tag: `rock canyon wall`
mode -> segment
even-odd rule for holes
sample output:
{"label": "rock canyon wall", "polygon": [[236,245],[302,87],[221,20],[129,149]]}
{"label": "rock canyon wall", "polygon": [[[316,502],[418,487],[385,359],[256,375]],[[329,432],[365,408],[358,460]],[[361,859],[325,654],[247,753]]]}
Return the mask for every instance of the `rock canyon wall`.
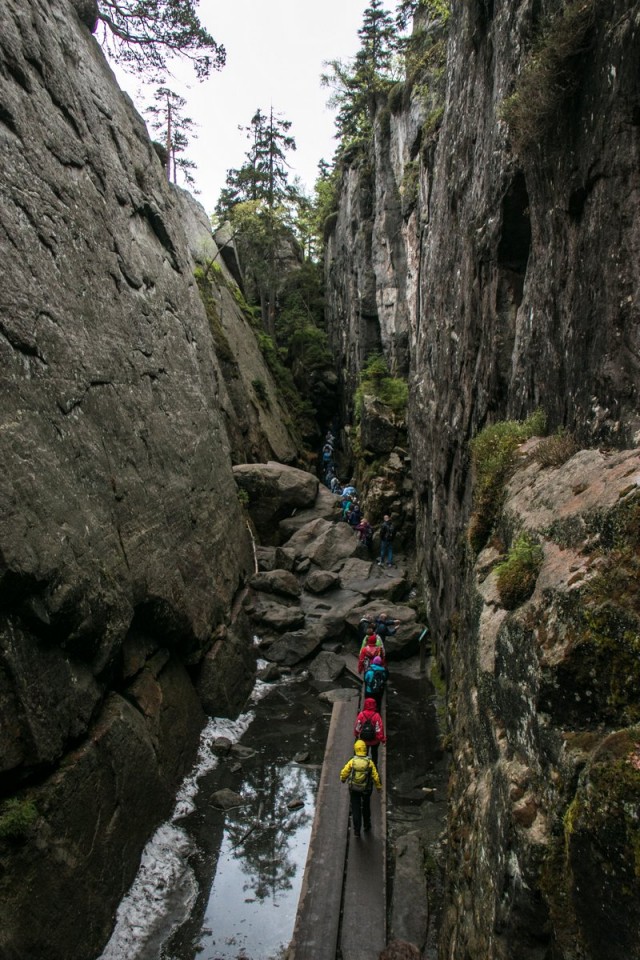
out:
{"label": "rock canyon wall", "polygon": [[[372,150],[345,154],[338,211],[327,225],[327,299],[332,342],[340,361],[346,419],[353,415],[353,389],[367,356],[383,348],[392,370],[409,377],[409,427],[419,563],[435,646],[448,682],[452,768],[447,891],[440,956],[455,958],[601,958],[627,955],[638,932],[638,912],[629,907],[638,892],[637,827],[623,818],[640,796],[633,751],[637,717],[629,690],[597,694],[599,669],[624,672],[628,667],[600,661],[576,672],[574,654],[604,635],[575,620],[580,603],[597,605],[579,583],[587,556],[596,564],[615,544],[604,533],[615,510],[596,495],[614,462],[595,448],[634,448],[640,439],[639,258],[640,11],[631,1],[566,3],[555,0],[472,0],[453,4],[447,23],[423,14],[416,27],[427,32],[421,69],[376,104]],[[587,449],[570,469],[549,463],[556,481],[525,472],[494,529],[490,555],[477,556],[467,540],[472,501],[471,439],[487,424],[530,416],[542,408],[551,434],[561,427]],[[494,570],[522,531],[530,531],[544,549],[543,585],[519,611],[507,612],[496,590]],[[638,642],[638,604],[617,598],[625,612],[605,632],[617,656]],[[613,501],[637,510],[638,458],[630,452]],[[573,539],[552,532],[553,519],[580,490],[592,489],[588,505],[572,504]],[[629,783],[625,801],[613,790],[608,802],[604,782],[617,776]],[[616,551],[634,544],[633,520],[615,540]],[[547,505],[548,516],[530,520],[536,498]],[[601,848],[588,812],[603,831]],[[626,823],[614,843],[615,821]],[[592,705],[576,713],[572,700]]]}
{"label": "rock canyon wall", "polygon": [[[193,761],[204,716],[202,703],[220,715],[242,703],[253,681],[254,660],[247,628],[230,613],[239,590],[254,571],[253,552],[232,472],[232,462],[274,458],[291,462],[297,453],[274,385],[246,319],[237,307],[226,267],[218,266],[215,285],[203,278],[217,254],[204,211],[169,184],[142,120],[118,87],[95,39],[66,0],[6,0],[0,11],[0,97],[2,277],[0,281],[0,462],[0,792],[4,801],[0,845],[0,951],[1,957],[94,958],[109,935],[115,907],[135,874],[143,845],[153,827],[171,809],[177,785]],[[258,377],[271,404],[258,403],[250,383]]]}

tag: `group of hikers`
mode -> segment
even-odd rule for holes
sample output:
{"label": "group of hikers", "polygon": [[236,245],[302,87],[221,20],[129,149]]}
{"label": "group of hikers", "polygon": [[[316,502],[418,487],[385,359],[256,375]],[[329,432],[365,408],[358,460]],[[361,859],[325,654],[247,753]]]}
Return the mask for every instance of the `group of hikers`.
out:
{"label": "group of hikers", "polygon": [[354,836],[359,839],[362,830],[366,833],[371,830],[371,797],[374,785],[380,791],[381,782],[378,770],[378,756],[380,744],[385,743],[386,739],[381,713],[383,696],[387,685],[389,674],[386,664],[384,640],[395,633],[399,620],[389,620],[387,613],[380,613],[377,618],[367,615],[361,619],[358,628],[360,647],[358,662],[358,671],[363,677],[363,705],[356,718],[354,726],[354,754],[340,771],[340,780],[349,784],[351,815]]}
{"label": "group of hikers", "polygon": [[[357,532],[359,541],[364,544],[372,556],[374,548],[374,530],[368,519],[364,517],[353,480],[343,486],[336,474],[334,459],[335,436],[330,429],[326,434],[322,452],[322,467],[324,484],[339,498],[337,502],[341,519],[346,522]],[[393,544],[395,529],[389,515],[385,514],[379,531],[380,539],[380,547],[377,562],[379,566],[393,567]]]}
{"label": "group of hikers", "polygon": [[[352,483],[343,488],[338,504],[342,520],[348,523],[358,535],[359,541],[364,544],[371,555],[373,555],[374,543],[374,528],[362,512],[355,487]],[[395,528],[389,515],[385,514],[379,530],[380,540],[379,554],[377,561],[379,566],[393,567],[393,541],[395,533]]]}

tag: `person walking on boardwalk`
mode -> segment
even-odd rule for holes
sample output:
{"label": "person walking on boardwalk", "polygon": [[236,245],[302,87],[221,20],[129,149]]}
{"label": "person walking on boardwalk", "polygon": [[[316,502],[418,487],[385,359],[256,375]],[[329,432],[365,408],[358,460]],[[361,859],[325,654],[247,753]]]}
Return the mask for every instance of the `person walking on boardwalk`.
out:
{"label": "person walking on boardwalk", "polygon": [[386,665],[386,656],[383,644],[375,634],[370,634],[365,640],[362,645],[359,652],[357,669],[359,674],[363,674],[370,666],[375,656],[379,656],[382,660],[383,665]]}
{"label": "person walking on boardwalk", "polygon": [[372,759],[367,756],[367,747],[363,740],[356,740],[354,747],[354,755],[341,770],[340,778],[343,783],[348,780],[349,786],[354,837],[360,837],[362,827],[365,833],[371,830],[371,812],[370,803],[373,784],[379,792],[382,786],[376,766]]}
{"label": "person walking on boardwalk", "polygon": [[364,681],[364,692],[365,698],[371,698],[375,699],[377,711],[380,712],[382,700],[388,679],[388,670],[383,664],[380,656],[375,656],[369,668],[365,670],[363,679]]}
{"label": "person walking on boardwalk", "polygon": [[377,768],[379,744],[386,742],[382,720],[373,697],[365,697],[363,710],[358,713],[354,728],[354,738],[363,741],[370,752],[374,763]]}

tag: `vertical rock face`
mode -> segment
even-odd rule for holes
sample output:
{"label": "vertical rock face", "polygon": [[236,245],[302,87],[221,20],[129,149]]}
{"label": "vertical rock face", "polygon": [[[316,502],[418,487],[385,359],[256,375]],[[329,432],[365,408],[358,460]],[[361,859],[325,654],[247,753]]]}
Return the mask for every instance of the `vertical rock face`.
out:
{"label": "vertical rock face", "polygon": [[[232,453],[226,427],[239,413],[221,374],[214,332],[195,283],[181,200],[168,183],[139,116],[119,89],[94,39],[66,0],[7,0],[0,9],[1,276],[0,281],[0,456],[4,476],[0,489],[0,798],[13,800],[13,815],[0,808],[0,953],[4,957],[93,958],[108,936],[114,908],[136,871],[140,851],[152,827],[169,811],[176,786],[193,759],[204,715],[194,687],[201,661],[215,639],[218,663],[235,665],[229,684],[241,699],[253,681],[247,637],[229,622],[232,602],[254,563],[231,469]],[[246,408],[247,427],[233,434],[234,456],[293,456],[296,448],[280,424],[272,426]],[[256,361],[245,376],[270,379]]]}
{"label": "vertical rock face", "polygon": [[[446,30],[446,65],[442,77],[427,74],[376,110],[374,148],[366,159],[352,160],[343,174],[342,199],[328,247],[328,300],[334,340],[348,388],[371,344],[378,342],[403,371],[408,353],[410,374],[410,436],[418,537],[432,628],[453,692],[472,682],[471,658],[478,656],[478,604],[472,581],[466,581],[464,547],[471,492],[468,442],[489,421],[525,417],[539,406],[545,410],[551,431],[565,426],[586,445],[636,446],[640,437],[638,319],[638,192],[640,24],[637,5],[630,0],[584,3],[473,0],[452,6]],[[531,860],[524,880],[537,893],[510,913],[512,892],[522,883],[521,864],[513,859],[507,777],[498,792],[484,780],[503,744],[508,755],[520,736],[515,712],[497,722],[470,701],[453,728],[453,744],[474,743],[472,752],[455,760],[464,767],[452,790],[461,803],[455,819],[459,857],[451,866],[450,890],[466,890],[457,910],[446,919],[443,952],[447,957],[546,956],[549,938],[535,945],[536,929],[550,918],[533,904],[543,885]],[[569,30],[563,9],[590,18],[578,52],[563,62],[536,136],[515,152],[504,110],[535,44],[548,41],[549,22]],[[555,948],[562,957],[600,957],[604,946],[580,931],[582,947],[573,951],[554,914]],[[535,638],[519,638],[520,665],[510,680],[515,690],[530,679],[538,657]],[[588,838],[582,833],[571,864],[581,874],[581,890],[592,883]],[[497,877],[505,907],[480,914],[476,901],[487,906]],[[546,749],[542,733],[523,763],[545,767],[538,752]],[[516,832],[532,816],[523,783]],[[566,794],[549,817],[554,830],[561,824]],[[605,755],[629,756],[627,740]],[[475,695],[491,682],[482,674]],[[452,649],[453,638],[470,650]],[[543,709],[532,694],[532,712]],[[568,673],[556,682],[573,684]],[[491,664],[488,676],[503,668]]]}

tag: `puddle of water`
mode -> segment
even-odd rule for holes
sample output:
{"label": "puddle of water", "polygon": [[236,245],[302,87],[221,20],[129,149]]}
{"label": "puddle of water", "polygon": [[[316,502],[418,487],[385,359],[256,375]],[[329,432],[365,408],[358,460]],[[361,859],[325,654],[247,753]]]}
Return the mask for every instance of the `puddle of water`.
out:
{"label": "puddle of water", "polygon": [[[214,881],[205,912],[203,928],[196,949],[202,960],[236,960],[239,956],[254,960],[276,960],[287,946],[293,929],[312,824],[318,777],[317,772],[291,766],[279,769],[273,767],[265,772],[274,784],[279,782],[278,799],[270,815],[256,818],[255,824],[247,829],[247,819],[239,813],[236,817],[228,815]],[[302,800],[304,807],[291,811],[287,809],[287,802]],[[263,800],[258,800],[258,809],[263,808]]]}
{"label": "puddle of water", "polygon": [[[211,719],[202,733],[197,765],[181,786],[171,821],[160,826],[144,850],[138,875],[118,911],[115,929],[99,960],[236,960],[276,960],[291,938],[303,875],[330,712],[302,678],[273,685],[257,682],[247,710],[237,720]],[[243,806],[224,812],[211,806],[211,793],[226,786],[243,797]],[[232,754],[222,758],[212,749],[215,739],[222,736],[250,748],[250,756],[238,758]],[[293,763],[294,755],[308,750],[311,766]],[[290,810],[292,801],[301,801],[302,805]]]}

